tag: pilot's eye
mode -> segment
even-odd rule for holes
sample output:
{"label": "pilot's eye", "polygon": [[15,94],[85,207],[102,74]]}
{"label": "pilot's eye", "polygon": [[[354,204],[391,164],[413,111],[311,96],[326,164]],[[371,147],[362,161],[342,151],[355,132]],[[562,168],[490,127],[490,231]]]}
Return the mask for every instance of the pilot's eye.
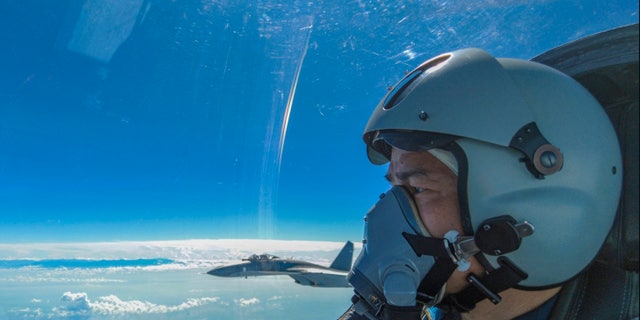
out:
{"label": "pilot's eye", "polygon": [[425,188],[417,187],[412,187],[414,194],[420,193],[426,190]]}

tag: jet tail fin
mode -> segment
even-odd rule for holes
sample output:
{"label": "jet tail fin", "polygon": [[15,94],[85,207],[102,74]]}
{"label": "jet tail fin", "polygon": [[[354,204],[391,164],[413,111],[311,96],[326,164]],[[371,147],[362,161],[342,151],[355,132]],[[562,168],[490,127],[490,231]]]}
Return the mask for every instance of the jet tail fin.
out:
{"label": "jet tail fin", "polygon": [[352,241],[347,241],[342,249],[330,266],[330,268],[338,270],[347,271],[351,269],[353,254],[354,247]]}

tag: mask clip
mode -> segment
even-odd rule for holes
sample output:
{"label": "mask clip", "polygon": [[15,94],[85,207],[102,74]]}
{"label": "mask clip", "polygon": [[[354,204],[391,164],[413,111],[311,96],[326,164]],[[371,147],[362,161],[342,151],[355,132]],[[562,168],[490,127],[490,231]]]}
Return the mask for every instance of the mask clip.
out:
{"label": "mask clip", "polygon": [[471,264],[467,259],[472,256],[481,251],[476,244],[473,236],[459,236],[459,232],[454,230],[449,230],[443,237],[449,242],[450,252],[451,252],[450,256],[453,261],[458,265],[457,269],[462,272],[466,271],[470,268]]}

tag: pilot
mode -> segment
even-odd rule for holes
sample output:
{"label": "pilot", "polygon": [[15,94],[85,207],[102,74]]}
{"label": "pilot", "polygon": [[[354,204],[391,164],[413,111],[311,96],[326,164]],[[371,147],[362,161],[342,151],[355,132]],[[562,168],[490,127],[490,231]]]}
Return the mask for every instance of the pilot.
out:
{"label": "pilot", "polygon": [[[606,273],[594,260],[613,224],[620,195],[622,175],[621,153],[615,132],[602,107],[580,84],[555,69],[531,61],[495,58],[483,50],[470,48],[440,55],[425,62],[401,79],[378,104],[368,122],[363,136],[369,160],[378,165],[389,163],[386,178],[392,186],[366,215],[363,248],[347,278],[354,288],[353,304],[340,319],[539,319],[577,317],[579,310],[568,305],[566,295],[577,295],[574,282],[587,272]],[[631,284],[636,296],[631,300],[605,304],[593,318],[608,319],[610,315],[637,316],[637,272]],[[611,300],[606,288],[602,288],[599,304]]]}

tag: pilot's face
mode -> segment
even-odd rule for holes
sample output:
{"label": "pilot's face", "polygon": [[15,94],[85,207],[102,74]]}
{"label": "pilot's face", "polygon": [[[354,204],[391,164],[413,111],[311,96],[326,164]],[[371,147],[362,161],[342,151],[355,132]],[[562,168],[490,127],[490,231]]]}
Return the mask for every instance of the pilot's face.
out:
{"label": "pilot's face", "polygon": [[[431,154],[427,152],[410,152],[393,147],[391,155],[391,159],[387,174],[387,178],[392,185],[405,187],[412,195],[423,222],[430,234],[436,238],[442,238],[447,231],[455,230],[463,234],[457,190],[457,175]],[[475,258],[471,258],[472,268],[465,272],[455,271],[447,283],[447,293],[455,293],[467,286],[466,276],[471,272],[482,274],[482,268]]]}

